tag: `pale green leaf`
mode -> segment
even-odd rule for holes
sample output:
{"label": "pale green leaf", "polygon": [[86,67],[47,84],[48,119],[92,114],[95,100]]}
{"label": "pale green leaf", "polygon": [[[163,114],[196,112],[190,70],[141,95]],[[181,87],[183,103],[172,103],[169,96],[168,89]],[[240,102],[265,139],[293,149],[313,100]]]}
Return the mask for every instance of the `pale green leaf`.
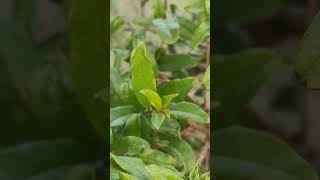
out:
{"label": "pale green leaf", "polygon": [[121,28],[125,23],[125,21],[123,17],[119,16],[116,17],[111,21],[110,26],[110,33],[112,34],[116,32],[121,29]]}
{"label": "pale green leaf", "polygon": [[199,167],[197,163],[189,173],[188,178],[188,180],[200,180]]}
{"label": "pale green leaf", "polygon": [[189,120],[194,121],[200,123],[209,123],[209,116],[202,108],[195,104],[188,102],[183,101],[172,105],[170,109],[171,111],[171,115],[175,118],[179,120]]}
{"label": "pale green leaf", "polygon": [[184,8],[186,12],[193,13],[198,13],[206,11],[206,7],[205,0],[193,0],[192,4],[188,5]]}
{"label": "pale green leaf", "polygon": [[124,124],[128,120],[130,116],[135,115],[133,116],[137,116],[137,111],[134,106],[128,105],[130,106],[121,106],[113,108],[110,111],[110,127],[120,126]]}
{"label": "pale green leaf", "polygon": [[120,179],[118,180],[140,180],[138,178],[134,176],[123,172],[119,172],[119,177]]}
{"label": "pale green leaf", "polygon": [[165,114],[164,114],[160,112],[153,112],[152,115],[151,119],[151,123],[154,128],[159,129],[164,121],[165,121],[166,117]]}
{"label": "pale green leaf", "polygon": [[163,106],[162,104],[163,108],[164,108],[168,107],[169,103],[176,97],[180,94],[175,93],[177,94],[173,94],[162,96],[161,100],[162,98],[162,100]]}
{"label": "pale green leaf", "polygon": [[202,43],[202,42],[206,40],[206,38],[210,36],[210,22],[206,21],[204,22],[203,22],[199,25],[195,31],[191,41],[190,44],[191,47],[193,48],[197,46]]}
{"label": "pale green leaf", "polygon": [[146,49],[144,43],[140,42],[136,48],[132,51],[131,56],[130,62],[131,64],[131,71],[132,83],[134,91],[140,103],[146,108],[150,107],[151,105],[146,97],[142,94],[139,92],[143,89],[147,89],[151,90],[156,91],[156,83],[152,65],[146,54]]}
{"label": "pale green leaf", "polygon": [[210,65],[209,65],[206,70],[204,75],[203,80],[202,82],[204,86],[206,89],[210,89]]}
{"label": "pale green leaf", "polygon": [[158,93],[152,90],[147,89],[143,89],[139,92],[142,94],[147,98],[150,104],[158,110],[160,110],[162,107],[162,102],[161,98]]}
{"label": "pale green leaf", "polygon": [[120,168],[126,172],[131,174],[141,179],[142,180],[150,180],[149,175],[145,168],[145,165],[142,160],[137,158],[126,156],[117,156],[113,154],[110,154],[111,157]]}
{"label": "pale green leaf", "polygon": [[152,178],[152,179],[159,180],[184,180],[182,174],[177,171],[175,171],[169,168],[159,166],[152,164],[147,166],[146,167],[146,168]]}
{"label": "pale green leaf", "polygon": [[200,180],[210,180],[210,171],[209,171],[205,173],[204,173],[200,176]]}
{"label": "pale green leaf", "polygon": [[165,19],[167,20],[161,19],[156,19],[152,21],[155,29],[160,36],[161,40],[168,44],[172,44],[176,42],[178,40],[179,36],[179,25],[175,20],[171,19]]}

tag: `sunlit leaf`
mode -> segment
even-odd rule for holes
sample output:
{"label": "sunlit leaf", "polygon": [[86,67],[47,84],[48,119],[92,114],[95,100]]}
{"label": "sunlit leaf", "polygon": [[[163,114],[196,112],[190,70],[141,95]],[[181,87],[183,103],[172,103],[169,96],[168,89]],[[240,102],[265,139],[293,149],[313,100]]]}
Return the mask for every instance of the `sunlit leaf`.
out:
{"label": "sunlit leaf", "polygon": [[143,89],[147,89],[151,90],[156,91],[156,83],[154,74],[150,60],[147,58],[145,45],[141,41],[138,45],[132,52],[130,61],[131,65],[131,74],[134,91],[139,101],[143,106],[147,108],[151,106],[151,105],[146,97],[142,94],[139,92]]}

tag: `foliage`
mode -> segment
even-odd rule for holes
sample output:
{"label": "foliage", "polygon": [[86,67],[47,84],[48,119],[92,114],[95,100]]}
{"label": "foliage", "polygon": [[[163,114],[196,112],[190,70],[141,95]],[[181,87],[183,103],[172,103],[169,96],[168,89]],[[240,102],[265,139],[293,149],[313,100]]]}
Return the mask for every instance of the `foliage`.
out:
{"label": "foliage", "polygon": [[[9,179],[13,180],[24,179],[33,180],[38,179],[91,180],[98,179],[97,171],[100,167],[101,158],[96,156],[102,148],[103,125],[106,121],[105,96],[97,95],[101,90],[106,88],[106,79],[103,74],[107,75],[105,68],[107,55],[105,46],[106,32],[105,21],[106,1],[68,1],[69,8],[73,10],[74,16],[65,15],[69,20],[70,33],[52,32],[48,33],[46,37],[39,42],[35,37],[40,29],[34,28],[36,17],[33,13],[38,12],[38,1],[31,1],[27,2],[18,0],[12,1],[14,8],[13,16],[3,17],[1,14],[0,23],[1,31],[0,35],[1,41],[0,45],[1,83],[1,109],[2,116],[0,130],[0,179]],[[58,5],[48,1],[42,1],[51,8],[52,6],[60,10],[64,8],[62,4]],[[101,25],[100,32],[92,32],[90,27],[97,24]],[[72,41],[67,41],[70,34]],[[92,93],[85,95],[84,91]],[[84,12],[88,13],[83,18]],[[98,69],[103,69],[102,74]],[[91,60],[86,62],[87,58]]]}
{"label": "foliage", "polygon": [[[244,25],[255,23],[259,19],[274,16],[276,11],[283,5],[284,1],[258,1],[242,0],[238,2],[234,2],[235,6],[230,5],[230,2],[217,0],[215,7],[217,11],[215,19],[217,23],[215,31],[215,36],[220,39],[216,41],[217,48],[212,58],[212,62],[215,69],[213,78],[214,88],[213,98],[218,105],[212,107],[215,119],[213,142],[215,148],[212,151],[212,165],[215,178],[220,180],[259,179],[302,179],[315,180],[319,179],[314,167],[296,152],[295,142],[275,130],[281,122],[277,120],[265,120],[264,117],[272,117],[277,111],[268,111],[256,112],[253,106],[247,107],[256,94],[270,89],[265,88],[266,84],[271,85],[278,83],[276,73],[282,66],[284,57],[280,55],[278,49],[264,49],[250,48],[247,42],[249,33],[242,29]],[[292,69],[297,78],[292,78],[295,84],[314,91],[319,89],[319,42],[317,38],[319,34],[320,23],[318,14],[304,35],[294,63],[284,65]],[[259,95],[261,106],[273,106],[273,104],[264,104],[266,100]],[[295,122],[290,116],[284,126],[288,127]],[[246,116],[249,110],[252,110],[255,117]],[[247,13],[240,13],[241,11],[252,12],[256,16],[252,16]],[[258,8],[252,8],[254,4],[260,4]],[[270,121],[275,121],[275,125],[270,125]],[[282,97],[281,101],[286,101],[286,97]],[[277,132],[277,137],[271,134]],[[281,116],[281,120],[287,117]],[[273,96],[271,102],[275,101]],[[221,19],[226,20],[221,23]],[[268,113],[273,115],[267,116]]]}
{"label": "foliage", "polygon": [[[187,99],[192,89],[204,90],[210,86],[210,71],[204,73],[206,69],[198,70],[200,60],[208,60],[203,55],[209,49],[200,47],[208,43],[210,28],[209,18],[210,10],[210,2],[206,0],[194,0],[184,8],[189,14],[180,9],[177,5],[168,1],[175,10],[169,11],[164,0],[151,0],[151,6],[153,18],[137,17],[131,21],[125,18],[120,21],[120,16],[112,17],[110,25],[111,37],[111,54],[110,71],[111,75],[110,90],[110,100],[111,104],[110,115],[110,140],[111,144],[110,163],[111,179],[187,179],[191,180],[210,179],[210,173],[200,173],[201,162],[197,163],[195,153],[197,149],[189,144],[188,140],[181,137],[181,132],[188,123],[192,122],[200,126],[204,126],[210,122],[208,114],[201,104]],[[196,33],[188,38],[183,37],[182,33],[186,28],[183,23],[179,22],[179,18],[190,19],[191,14],[196,18],[201,17],[200,21],[195,23]],[[199,77],[189,75],[188,69],[196,69]],[[129,33],[128,39],[122,42],[116,41],[122,37]],[[141,11],[148,7],[147,4],[141,7]],[[199,99],[207,98],[201,95]],[[181,51],[182,47],[188,51]],[[157,39],[161,42],[156,43]]]}

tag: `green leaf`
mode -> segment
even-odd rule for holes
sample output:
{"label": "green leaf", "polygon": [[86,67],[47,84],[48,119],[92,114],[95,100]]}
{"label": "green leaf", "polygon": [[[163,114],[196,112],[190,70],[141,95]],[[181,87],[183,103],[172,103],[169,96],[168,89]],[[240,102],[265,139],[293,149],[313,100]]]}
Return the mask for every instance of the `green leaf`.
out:
{"label": "green leaf", "polygon": [[206,21],[204,22],[203,22],[199,25],[195,31],[190,43],[190,46],[193,48],[197,46],[203,42],[203,40],[204,42],[209,35],[210,37],[210,22]]}
{"label": "green leaf", "polygon": [[205,0],[194,0],[192,4],[188,5],[184,8],[186,12],[193,13],[197,13],[204,12],[206,11],[206,7]]}
{"label": "green leaf", "polygon": [[214,56],[212,62],[215,68],[214,79],[215,87],[213,95],[213,99],[214,99],[220,102],[220,106],[215,111],[215,115],[216,119],[221,119],[221,121],[215,121],[215,127],[218,128],[226,127],[231,124],[243,121],[239,119],[241,113],[244,109],[251,98],[255,95],[258,90],[268,79],[273,72],[275,72],[281,61],[281,56],[277,53],[271,50],[265,49],[253,49],[224,56]]}
{"label": "green leaf", "polygon": [[112,34],[116,32],[121,29],[121,28],[125,23],[125,21],[123,17],[119,16],[115,17],[111,22],[110,27],[110,33]]}
{"label": "green leaf", "polygon": [[208,17],[210,18],[210,11],[211,9],[210,4],[211,0],[205,0],[205,10]]}
{"label": "green leaf", "polygon": [[145,140],[141,138],[133,136],[127,136],[116,139],[113,149],[116,155],[126,155],[131,156],[136,155],[141,153],[143,149],[145,149],[150,148],[150,144]]}
{"label": "green leaf", "polygon": [[152,25],[152,22],[153,18],[147,18],[135,17],[137,18],[133,19],[133,23],[140,26],[148,26]]}
{"label": "green leaf", "polygon": [[177,162],[175,158],[174,158],[170,155],[165,153],[158,150],[150,149],[144,149],[141,154],[138,155],[139,158],[143,160],[146,164],[155,164],[161,166],[176,166],[177,164]]}
{"label": "green leaf", "polygon": [[200,180],[210,180],[210,171],[209,171],[205,173],[204,173],[200,176]]}
{"label": "green leaf", "polygon": [[169,136],[171,137],[163,138],[169,142],[169,144],[168,146],[163,148],[163,151],[166,152],[176,158],[180,164],[184,167],[183,171],[187,172],[191,170],[194,166],[196,162],[194,153],[192,148],[187,142],[182,139],[178,139],[180,138]]}
{"label": "green leaf", "polygon": [[252,130],[240,127],[231,127],[215,132],[213,138],[213,142],[215,142],[215,147],[213,151],[213,170],[214,174],[217,179],[228,180],[248,179],[254,177],[257,179],[266,180],[272,179],[275,180],[290,180],[294,179],[313,180],[317,180],[318,178],[317,174],[313,168],[288,145],[282,141],[271,135],[261,131]]}
{"label": "green leaf", "polygon": [[174,180],[184,180],[182,174],[181,174],[177,171],[175,171],[169,168],[159,166],[152,164],[147,166],[146,167],[147,171],[148,171],[152,178],[152,179],[163,180],[169,180],[167,179]]}
{"label": "green leaf", "polygon": [[179,120],[189,120],[194,121],[200,123],[209,123],[209,116],[202,108],[195,104],[183,101],[172,105],[170,109],[171,111],[171,115],[175,118]]}
{"label": "green leaf", "polygon": [[206,89],[210,89],[210,64],[207,68],[203,78],[203,81],[202,82],[204,86]]}
{"label": "green leaf", "polygon": [[173,44],[178,40],[179,36],[179,25],[175,20],[171,19],[163,20],[165,19],[156,19],[152,21],[155,29],[160,36],[161,40],[168,44]]}
{"label": "green leaf", "polygon": [[115,53],[113,54],[115,54],[114,67],[115,68],[120,71],[121,69],[121,68],[123,61],[129,57],[129,51],[125,49],[124,49],[115,48],[111,50]]}
{"label": "green leaf", "polygon": [[[81,164],[74,166],[69,170],[66,172],[66,176],[65,174],[62,179],[67,180],[94,180],[97,178],[96,175],[96,167],[93,165],[84,164]],[[43,177],[39,177],[39,179],[38,180],[46,179],[47,180],[49,178]],[[52,176],[48,176],[51,177],[52,179]],[[56,180],[56,179],[57,178],[53,179]],[[34,178],[33,180],[35,180]]]}
{"label": "green leaf", "polygon": [[135,116],[135,115],[131,116],[130,116],[127,121],[125,127],[123,131],[123,135],[126,136],[133,136],[140,137],[141,135],[141,124],[140,115]]}
{"label": "green leaf", "polygon": [[113,154],[111,154],[111,157],[120,168],[126,172],[135,176],[143,180],[149,180],[149,175],[145,168],[145,165],[142,160],[137,158],[126,156],[117,156]]}
{"label": "green leaf", "polygon": [[120,172],[119,175],[120,180],[140,180],[138,178],[132,175],[122,172]]}
{"label": "green leaf", "polygon": [[188,180],[200,180],[200,177],[198,164],[197,163],[189,173],[188,179],[189,178]]}
{"label": "green leaf", "polygon": [[269,1],[261,0],[236,0],[238,1],[230,0],[216,0],[212,8],[215,13],[215,17],[214,22],[220,22],[224,24],[232,23],[236,23],[242,25],[246,25],[257,22],[260,22],[267,19],[277,15],[282,9],[286,4],[287,0],[267,0]]}
{"label": "green leaf", "polygon": [[164,55],[160,57],[158,61],[159,69],[161,71],[175,71],[192,68],[198,65],[199,63],[199,61],[195,58],[191,57],[190,55],[184,54],[167,54],[169,55]]}
{"label": "green leaf", "polygon": [[129,118],[129,117],[133,115],[134,116],[138,116],[137,111],[134,106],[128,105],[130,106],[121,106],[113,108],[110,111],[110,127],[120,126],[124,124]]}
{"label": "green leaf", "polygon": [[71,164],[75,164],[83,162],[84,160],[88,158],[87,153],[82,146],[68,139],[59,139],[61,140],[47,141],[40,141],[34,142],[18,145],[4,149],[0,150],[0,178],[3,179],[17,180],[22,179],[35,179],[39,177],[45,177],[48,173],[52,175],[54,174],[63,176],[70,167]]}
{"label": "green leaf", "polygon": [[140,105],[132,89],[131,81],[127,78],[125,78],[121,75],[120,71],[114,68],[110,68],[110,94],[109,92],[110,106],[112,107],[128,105],[129,104],[134,105],[138,107]]}
{"label": "green leaf", "polygon": [[161,129],[155,130],[159,133],[176,136],[178,137],[181,129],[180,126],[179,122],[177,120],[173,119],[167,118],[162,124],[160,128]]}
{"label": "green leaf", "polygon": [[316,40],[319,39],[320,35],[320,12],[314,19],[312,23],[305,34],[299,51],[295,66],[296,70],[300,77],[303,82],[304,80],[307,84],[307,87],[314,89],[320,89],[320,51],[319,53],[320,42]]}
{"label": "green leaf", "polygon": [[162,99],[163,107],[164,108],[168,107],[169,103],[176,97],[180,95],[178,94],[169,94],[171,95],[166,95],[161,98]]}
{"label": "green leaf", "polygon": [[195,30],[197,26],[196,26],[195,22],[183,16],[176,16],[176,18],[178,22],[180,25],[180,33],[179,33],[181,38],[185,40],[191,40],[194,33],[194,29]]}
{"label": "green leaf", "polygon": [[155,19],[160,18],[165,18],[166,16],[165,4],[164,0],[154,0],[154,7],[153,5],[154,11],[154,17]]}
{"label": "green leaf", "polygon": [[151,120],[151,124],[152,124],[154,128],[159,129],[164,121],[165,121],[166,117],[165,114],[164,114],[160,112],[153,112],[152,115]]}
{"label": "green leaf", "polygon": [[178,79],[172,80],[162,84],[158,87],[158,93],[162,96],[168,95],[171,94],[179,94],[173,101],[177,102],[182,101],[183,101],[186,96],[187,96],[188,92],[192,89],[195,84],[196,80],[196,78],[192,77],[188,77],[183,79]]}
{"label": "green leaf", "polygon": [[147,89],[143,89],[139,92],[142,94],[147,98],[150,104],[158,110],[160,110],[162,107],[162,101],[160,96],[155,91]]}
{"label": "green leaf", "polygon": [[87,117],[100,134],[102,136],[104,135],[107,117],[107,110],[106,112],[107,103],[98,98],[94,98],[96,94],[107,87],[108,82],[107,78],[108,76],[106,67],[108,66],[106,47],[107,45],[106,41],[108,34],[106,33],[108,30],[105,24],[108,15],[105,13],[108,6],[106,1],[95,0],[91,1],[83,0],[72,0],[72,11],[70,10],[67,22],[68,22],[68,33],[70,36],[70,44],[71,52],[70,57],[71,59],[73,83],[77,94],[78,95],[86,113]]}
{"label": "green leaf", "polygon": [[146,108],[150,107],[151,105],[146,97],[142,94],[139,92],[143,89],[147,89],[151,90],[156,91],[156,83],[154,74],[150,60],[147,58],[146,53],[146,49],[144,43],[140,42],[138,45],[132,52],[130,61],[131,65],[131,72],[133,88],[136,95],[140,103]]}

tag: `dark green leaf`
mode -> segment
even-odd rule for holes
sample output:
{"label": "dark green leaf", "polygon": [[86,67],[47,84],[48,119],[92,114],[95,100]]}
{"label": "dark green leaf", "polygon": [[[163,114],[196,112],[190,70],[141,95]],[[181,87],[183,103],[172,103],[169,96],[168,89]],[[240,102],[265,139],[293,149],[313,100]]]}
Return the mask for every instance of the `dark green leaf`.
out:
{"label": "dark green leaf", "polygon": [[107,78],[108,76],[106,67],[108,67],[106,47],[107,43],[105,42],[108,35],[106,32],[108,31],[107,26],[105,25],[107,17],[106,11],[107,7],[107,2],[98,0],[86,1],[88,0],[72,0],[72,9],[69,13],[68,26],[68,30],[70,37],[71,58],[73,82],[77,93],[86,112],[87,117],[92,123],[99,133],[103,136],[105,131],[107,115],[106,107],[107,103],[95,97],[96,94],[107,87]]}
{"label": "dark green leaf", "polygon": [[319,52],[320,43],[318,40],[320,37],[320,14],[318,14],[313,21],[313,22],[304,36],[295,66],[298,73],[301,79],[301,80],[306,81],[308,87],[311,88],[316,89],[320,89],[320,50]]}
{"label": "dark green leaf", "polygon": [[122,133],[126,136],[133,136],[140,137],[141,135],[141,128],[140,115],[134,116],[135,115],[131,116],[130,116],[127,121],[123,132],[125,133]]}
{"label": "dark green leaf", "polygon": [[170,155],[165,153],[158,150],[150,149],[144,149],[142,153],[137,156],[145,162],[145,163],[150,164],[155,164],[161,166],[175,166],[177,165],[177,161]]}
{"label": "dark green leaf", "polygon": [[163,41],[168,44],[172,44],[176,42],[178,40],[179,36],[179,25],[175,20],[171,19],[163,20],[165,19],[156,19],[152,21],[155,29],[158,33]]}
{"label": "dark green leaf", "polygon": [[[59,170],[62,174],[68,165],[79,163],[83,161],[88,157],[86,156],[87,152],[83,148],[82,146],[70,140],[64,140],[60,140],[50,141],[43,141],[28,143],[7,148],[0,151],[0,179],[17,180],[30,178],[34,178],[46,176],[46,173],[50,173],[58,175],[60,175],[55,173]],[[60,170],[56,169],[61,166]],[[65,166],[65,168],[61,167]]]}
{"label": "dark green leaf", "polygon": [[172,80],[168,82],[161,84],[158,88],[158,93],[162,96],[168,95],[171,94],[178,94],[180,95],[173,99],[174,103],[175,102],[183,101],[184,99],[195,84],[196,80],[196,78],[192,77],[188,77],[183,79],[178,79]]}
{"label": "dark green leaf", "polygon": [[159,133],[165,134],[169,134],[175,136],[179,136],[180,130],[181,130],[180,125],[178,121],[174,119],[167,118],[162,124],[159,130],[155,130]]}
{"label": "dark green leaf", "polygon": [[143,89],[147,89],[151,90],[156,91],[156,83],[154,74],[150,60],[147,58],[146,53],[146,49],[144,43],[140,42],[138,45],[132,52],[131,55],[131,61],[130,59],[131,66],[131,70],[132,82],[134,90],[135,93],[139,101],[143,106],[147,108],[151,106],[151,105],[146,97],[142,94],[139,92]]}
{"label": "dark green leaf", "polygon": [[191,57],[190,55],[184,54],[171,54],[167,55],[164,55],[160,57],[158,61],[159,69],[161,71],[175,71],[192,68],[198,65],[199,61],[195,58]]}
{"label": "dark green leaf", "polygon": [[261,0],[236,0],[238,1],[230,0],[216,0],[212,8],[215,13],[216,17],[215,16],[214,22],[220,22],[224,24],[231,23],[235,23],[245,25],[252,23],[261,21],[272,17],[276,15],[286,4],[286,0],[267,0],[269,1]]}
{"label": "dark green leaf", "polygon": [[194,166],[196,162],[194,153],[192,147],[186,142],[182,139],[181,139],[174,137],[169,137],[164,139],[169,142],[169,145],[166,147],[162,149],[166,152],[167,152],[177,159],[179,163],[183,165],[184,169],[185,173],[186,172],[192,169]]}
{"label": "dark green leaf", "polygon": [[141,138],[133,136],[127,136],[116,139],[116,140],[113,147],[113,151],[118,155],[126,155],[131,156],[136,155],[141,153],[143,149],[145,149],[150,148],[150,144],[148,142]]}
{"label": "dark green leaf", "polygon": [[317,174],[311,166],[285,143],[273,136],[263,132],[239,127],[230,127],[216,132],[213,138],[213,142],[215,142],[215,147],[213,150],[213,169],[214,174],[217,179],[228,180],[248,179],[254,177],[257,179],[266,180],[290,180],[294,179],[313,180],[317,180],[318,178]]}
{"label": "dark green leaf", "polygon": [[257,91],[276,69],[275,68],[281,62],[281,58],[278,54],[271,50],[263,49],[254,49],[225,56],[219,56],[213,57],[213,67],[215,67],[214,76],[214,80],[215,86],[213,96],[214,99],[220,102],[220,106],[215,111],[215,118],[221,120],[215,121],[215,127],[218,128],[225,127],[233,123],[236,123],[239,118],[240,114],[244,109],[249,100],[254,96]]}

